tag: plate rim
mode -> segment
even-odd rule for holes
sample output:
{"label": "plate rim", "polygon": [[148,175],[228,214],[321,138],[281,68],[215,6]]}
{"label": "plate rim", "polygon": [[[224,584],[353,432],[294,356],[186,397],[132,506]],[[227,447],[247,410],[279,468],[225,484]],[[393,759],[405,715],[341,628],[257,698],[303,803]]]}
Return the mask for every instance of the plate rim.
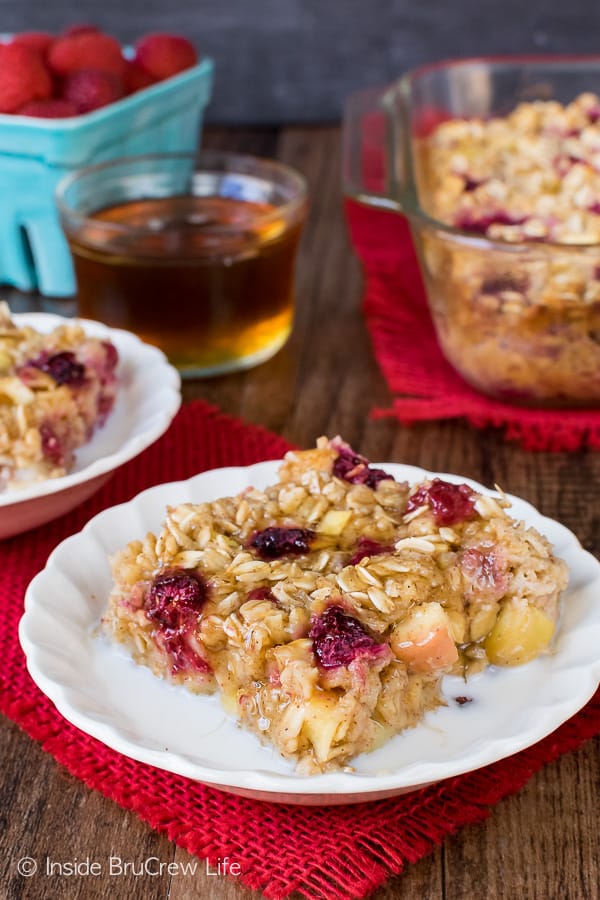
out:
{"label": "plate rim", "polygon": [[[550,734],[582,708],[594,694],[600,680],[600,655],[588,669],[588,679],[582,679],[578,693],[552,705],[552,726],[547,725],[548,715],[540,716],[518,741],[512,736],[492,735],[470,760],[463,755],[452,762],[427,762],[425,773],[415,781],[413,776],[403,776],[419,766],[416,762],[386,774],[332,772],[305,776],[259,769],[219,770],[202,764],[179,752],[154,749],[132,741],[119,727],[90,717],[74,707],[68,695],[72,687],[49,677],[37,664],[37,645],[29,637],[27,629],[34,612],[36,591],[49,570],[60,570],[60,559],[74,543],[93,534],[98,522],[120,513],[124,508],[142,504],[144,498],[151,494],[160,494],[198,483],[208,476],[221,475],[232,471],[250,473],[255,471],[273,474],[282,460],[268,460],[248,466],[229,466],[206,470],[188,479],[162,483],[145,489],[130,500],[103,510],[86,523],[82,530],[66,538],[52,551],[43,570],[37,574],[28,586],[25,597],[25,611],[19,624],[19,638],[26,657],[28,671],[34,681],[65,719],[85,733],[124,755],[166,771],[229,790],[238,789],[277,796],[353,795],[358,798],[383,791],[398,793],[473,771],[524,750]],[[543,531],[547,522],[556,529],[572,551],[595,568],[595,575],[585,585],[600,584],[600,562],[582,546],[575,534],[560,522],[542,514],[528,501],[507,493],[508,499],[526,507],[536,520],[536,527]],[[466,483],[484,494],[493,495],[497,493],[472,479],[454,474],[428,471],[420,467],[397,463],[373,463],[412,481],[428,477],[439,477],[450,481]],[[542,707],[547,713],[550,707]]]}
{"label": "plate rim", "polygon": [[0,509],[18,505],[65,491],[109,473],[135,457],[165,433],[182,403],[180,375],[160,349],[143,341],[135,334],[124,329],[113,328],[98,321],[77,317],[68,317],[46,312],[11,313],[11,318],[17,323],[49,330],[63,324],[80,324],[91,337],[111,338],[116,336],[117,340],[128,349],[129,353],[145,366],[153,366],[160,379],[158,391],[169,401],[159,405],[150,423],[145,425],[138,433],[130,437],[115,451],[95,459],[80,470],[70,472],[63,476],[47,479],[19,489],[0,492]]}

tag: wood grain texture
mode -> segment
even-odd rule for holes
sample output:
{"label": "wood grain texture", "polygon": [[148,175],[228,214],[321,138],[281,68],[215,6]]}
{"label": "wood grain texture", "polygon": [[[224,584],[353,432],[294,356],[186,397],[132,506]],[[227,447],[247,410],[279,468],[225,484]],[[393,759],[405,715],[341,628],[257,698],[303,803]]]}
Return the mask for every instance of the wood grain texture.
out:
{"label": "wood grain texture", "polygon": [[[347,241],[340,203],[338,161],[339,133],[336,128],[292,127],[281,129],[209,130],[207,144],[276,156],[299,168],[308,177],[312,203],[299,257],[296,326],[288,344],[272,361],[245,373],[185,384],[184,399],[201,397],[232,413],[281,433],[297,444],[308,447],[318,434],[339,432],[373,459],[401,461],[439,470],[455,471],[520,494],[573,529],[587,548],[599,555],[600,454],[529,454],[502,442],[494,430],[477,432],[458,422],[422,424],[407,430],[390,419],[373,421],[368,417],[373,406],[387,406],[390,397],[375,363],[360,311],[361,274]],[[464,829],[431,854],[371,895],[376,900],[599,900],[600,738],[540,771],[519,794],[494,807],[487,822]],[[163,862],[191,862],[195,859],[152,831],[132,815],[70,777],[13,724],[0,720],[0,898],[9,900],[59,898],[90,900],[249,900],[254,895],[234,880],[209,875],[202,860],[194,877],[185,876],[53,879],[37,876],[27,880],[16,875],[16,861],[25,854],[35,858],[108,860],[111,854],[138,863],[153,855]],[[56,303],[7,292],[19,308],[57,309]]]}
{"label": "wood grain texture", "polygon": [[353,90],[394,79],[413,66],[443,58],[491,53],[558,52],[597,52],[600,7],[586,0],[531,0],[526,5],[519,0],[463,0],[449,5],[446,0],[430,0],[420,4],[405,0],[339,0],[330,3],[319,0],[234,0],[219,4],[206,0],[178,0],[177,4],[158,0],[132,0],[125,4],[117,0],[18,0],[0,0],[2,30],[48,29],[56,31],[73,22],[92,21],[128,43],[147,31],[179,31],[192,39],[200,51],[215,58],[217,75],[213,102],[208,112],[208,121],[236,123],[323,121],[339,119],[343,100]]}

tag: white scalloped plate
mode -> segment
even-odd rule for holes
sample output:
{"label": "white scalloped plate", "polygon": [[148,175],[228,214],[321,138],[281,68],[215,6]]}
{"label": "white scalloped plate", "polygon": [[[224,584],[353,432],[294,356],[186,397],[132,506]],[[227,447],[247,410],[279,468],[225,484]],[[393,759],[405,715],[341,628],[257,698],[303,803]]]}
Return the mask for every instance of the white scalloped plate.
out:
{"label": "white scalloped plate", "polygon": [[118,467],[138,455],[166,431],[181,404],[180,377],[160,350],[143,342],[130,332],[105,326],[98,322],[83,319],[75,320],[44,313],[14,314],[16,324],[30,326],[45,334],[65,322],[78,321],[89,335],[113,341],[119,353],[119,387],[115,405],[104,426],[97,431],[89,443],[78,449],[74,468],[66,476],[35,483],[28,487],[0,492],[0,539],[15,535],[47,522],[69,511],[95,493]]}
{"label": "white scalloped plate", "polygon": [[[274,481],[278,462],[265,462],[248,468],[215,469],[186,481],[152,487],[129,502],[98,514],[80,533],[67,539],[51,554],[46,567],[29,585],[19,633],[31,676],[66,719],[89,734],[131,758],[243,795],[276,801],[309,804],[351,803],[391,796],[477,768],[509,756],[546,736],[581,708],[593,694],[600,679],[600,563],[582,548],[574,535],[563,526],[541,515],[527,502],[513,498],[513,514],[546,534],[571,571],[554,652],[525,666],[508,669],[491,668],[467,681],[446,677],[442,686],[449,705],[427,714],[422,724],[397,736],[376,752],[355,758],[355,772],[297,777],[292,765],[241,728],[222,709],[217,697],[200,697],[155,678],[145,667],[134,664],[125,652],[97,633],[112,582],[107,557],[129,541],[161,526],[167,504],[205,501],[236,493],[251,484],[260,488]],[[423,470],[396,464],[379,464],[400,480],[416,481],[430,475]],[[443,474],[448,481],[467,482],[481,492],[492,493],[469,479]],[[473,701],[461,706],[453,698],[468,695]]]}

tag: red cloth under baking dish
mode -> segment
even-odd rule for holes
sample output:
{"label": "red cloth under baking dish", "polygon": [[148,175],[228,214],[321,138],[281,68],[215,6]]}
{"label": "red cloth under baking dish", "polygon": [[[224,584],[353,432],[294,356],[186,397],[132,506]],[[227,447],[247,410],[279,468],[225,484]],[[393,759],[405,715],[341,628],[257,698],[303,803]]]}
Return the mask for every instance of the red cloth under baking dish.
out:
{"label": "red cloth under baking dish", "polygon": [[427,304],[425,292],[406,219],[399,214],[369,207],[352,200],[346,200],[346,213],[353,245],[363,264],[365,276],[364,310],[377,361],[394,396],[392,410],[376,410],[375,415],[394,415],[405,424],[431,420],[464,418],[477,428],[492,426],[502,429],[508,439],[517,441],[527,450],[574,450],[584,446],[600,449],[600,410],[565,410],[553,411],[517,408],[488,398],[467,385],[445,359],[439,347]]}
{"label": "red cloth under baking dish", "polygon": [[519,789],[542,766],[600,732],[600,693],[576,716],[545,740],[505,761],[398,798],[352,806],[319,808],[271,804],[236,797],[126,758],[66,723],[29,677],[16,634],[26,586],[59,541],[80,529],[91,516],[107,507],[125,501],[152,484],[185,478],[212,467],[249,464],[282,456],[289,446],[284,440],[256,426],[248,426],[199,401],[183,407],[167,434],[137,459],[121,468],[93,499],[55,522],[4,542],[1,547],[0,592],[3,601],[0,622],[0,708],[72,774],[139,817],[191,853],[213,862],[228,857],[241,865],[240,881],[270,898],[281,898],[300,890],[313,900],[338,900],[361,897],[432,850],[434,846],[463,825],[485,819],[496,802]]}

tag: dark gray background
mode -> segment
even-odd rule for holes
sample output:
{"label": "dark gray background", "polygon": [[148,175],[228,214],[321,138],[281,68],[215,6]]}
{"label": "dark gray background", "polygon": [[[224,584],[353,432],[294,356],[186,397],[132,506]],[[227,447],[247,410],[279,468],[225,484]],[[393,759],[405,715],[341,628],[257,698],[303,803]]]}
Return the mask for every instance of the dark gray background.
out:
{"label": "dark gray background", "polygon": [[344,96],[357,88],[387,82],[416,64],[452,56],[471,56],[483,53],[550,52],[600,52],[600,0],[222,0],[218,3],[207,0],[78,0],[0,0],[1,31],[40,29],[56,30],[73,22],[92,21],[127,43],[148,30],[178,31],[192,39],[201,52],[211,55],[217,64],[214,98],[207,117],[210,122],[265,123],[338,120]]}

